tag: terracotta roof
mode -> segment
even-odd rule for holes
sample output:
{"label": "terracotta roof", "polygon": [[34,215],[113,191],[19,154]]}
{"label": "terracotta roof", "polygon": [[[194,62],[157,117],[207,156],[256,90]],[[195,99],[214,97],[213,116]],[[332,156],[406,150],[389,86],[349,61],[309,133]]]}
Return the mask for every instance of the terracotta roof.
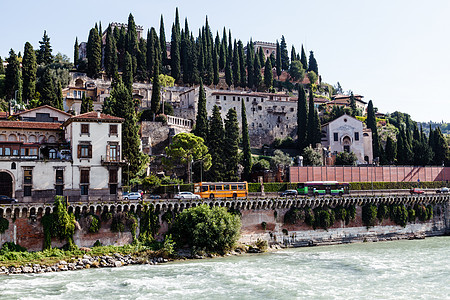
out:
{"label": "terracotta roof", "polygon": [[68,116],[71,116],[71,114],[65,112],[61,110],[60,110],[48,105],[45,105],[31,109],[26,110],[12,115],[18,116],[16,115],[21,115],[25,113],[32,112],[30,111],[38,110],[44,108],[48,108],[58,112],[64,114]]}
{"label": "terracotta roof", "polygon": [[53,122],[38,122],[16,121],[6,121],[0,120],[0,128],[9,128],[30,129],[40,129],[53,130],[57,130],[61,128],[61,123]]}
{"label": "terracotta roof", "polygon": [[10,113],[1,111],[0,114],[0,119],[4,119],[8,118],[9,114]]}
{"label": "terracotta roof", "polygon": [[122,118],[117,117],[93,111],[89,112],[75,116],[73,116],[64,122],[64,126],[65,126],[70,123],[75,121],[94,122],[103,121],[115,123],[122,122],[125,120]]}
{"label": "terracotta roof", "polygon": [[215,91],[217,92],[212,92],[211,95],[230,95],[239,96],[246,97],[244,96],[263,97],[268,97],[273,96],[287,98],[289,97],[289,95],[285,93],[272,93],[256,92],[236,91]]}

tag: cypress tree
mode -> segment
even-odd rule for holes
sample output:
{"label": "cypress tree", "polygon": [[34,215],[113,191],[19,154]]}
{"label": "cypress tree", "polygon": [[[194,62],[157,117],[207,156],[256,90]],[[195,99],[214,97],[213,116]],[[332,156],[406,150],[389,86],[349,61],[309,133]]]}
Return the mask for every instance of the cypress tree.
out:
{"label": "cypress tree", "polygon": [[37,62],[39,64],[44,64],[46,65],[51,63],[53,59],[52,53],[52,49],[50,43],[50,39],[47,34],[45,30],[44,29],[44,34],[41,42],[39,40],[40,48],[38,51]]}
{"label": "cypress tree", "polygon": [[227,57],[227,39],[225,27],[224,26],[220,51],[219,52],[219,66],[220,70],[224,70],[226,65]]}
{"label": "cypress tree", "polygon": [[368,104],[367,111],[367,117],[366,122],[367,128],[371,129],[372,133],[372,139],[373,157],[380,157],[380,144],[378,136],[378,135],[375,112],[373,106],[372,100],[370,100]]}
{"label": "cypress tree", "polygon": [[131,95],[133,91],[133,79],[132,62],[132,58],[128,51],[125,54],[124,68],[122,76],[124,85],[125,85],[130,92]]}
{"label": "cypress tree", "polygon": [[302,44],[301,53],[301,58],[300,60],[302,64],[304,70],[308,70],[308,64],[307,59],[303,45]]}
{"label": "cypress tree", "polygon": [[225,169],[226,171],[224,180],[229,181],[238,181],[238,166],[239,158],[238,154],[239,148],[238,144],[239,140],[239,127],[236,110],[234,108],[230,108],[227,114],[225,121],[225,131],[224,144],[227,147],[224,147]]}
{"label": "cypress tree", "polygon": [[246,75],[245,56],[243,44],[241,40],[239,40],[238,43],[238,52],[239,58],[240,76],[240,84],[238,84],[242,87],[245,87],[246,85]]}
{"label": "cypress tree", "polygon": [[[350,99],[350,103],[351,115],[352,117],[356,117],[357,113],[357,110],[355,98],[353,92],[351,92]],[[372,108],[373,110],[373,107]]]}
{"label": "cypress tree", "polygon": [[136,26],[133,15],[130,12],[128,19],[127,30],[126,35],[125,46],[125,50],[131,55],[133,66],[132,64],[133,76],[134,76],[136,72],[137,66],[138,44],[138,42]]}
{"label": "cypress tree", "polygon": [[182,70],[183,78],[183,83],[186,84],[190,82],[190,80],[189,80],[192,76],[190,73],[189,66],[189,62],[191,54],[190,38],[189,33],[189,29],[188,25],[187,18],[185,18],[185,27],[184,31],[182,30],[181,36],[181,40],[180,53]]}
{"label": "cypress tree", "polygon": [[162,56],[161,57],[161,62],[163,66],[168,64],[167,54],[167,50],[165,32],[164,23],[163,19],[163,15],[161,13],[160,24],[160,33],[159,37],[160,41],[160,48]]}
{"label": "cypress tree", "polygon": [[[8,64],[6,68],[5,74],[4,87],[5,100],[13,99],[17,96],[17,100],[21,100],[19,98],[22,92],[21,89],[21,78],[19,61],[13,49],[10,49],[9,56],[7,60]],[[18,91],[17,93],[16,95],[16,91]]]}
{"label": "cypress tree", "polygon": [[225,73],[225,79],[228,86],[231,86],[233,82],[232,72],[231,68],[230,63],[229,61],[226,62]]}
{"label": "cypress tree", "polygon": [[96,78],[101,69],[101,42],[97,31],[94,27],[90,31],[87,46],[87,57],[88,61],[87,74],[89,77]]}
{"label": "cypress tree", "polygon": [[264,76],[264,83],[267,89],[269,89],[272,87],[273,83],[273,76],[271,60],[269,59],[267,59],[265,63]]}
{"label": "cypress tree", "polygon": [[209,132],[207,142],[208,150],[210,155],[212,159],[212,165],[208,172],[208,180],[213,181],[223,181],[224,161],[224,148],[225,150],[224,139],[225,136],[223,124],[219,107],[216,104],[213,109],[212,117],[211,117],[209,125]]}
{"label": "cypress tree", "polygon": [[233,60],[233,47],[231,34],[231,30],[229,30],[228,38],[229,40],[228,44],[228,48],[227,61],[231,64]]}
{"label": "cypress tree", "polygon": [[245,103],[242,99],[241,103],[242,103],[241,111],[242,133],[242,138],[243,154],[242,158],[243,172],[242,176],[243,180],[249,180],[252,167],[252,160],[250,144],[248,130],[248,126],[246,114],[246,108]]}
{"label": "cypress tree", "polygon": [[439,165],[441,165],[447,161],[449,155],[448,144],[446,140],[439,127],[438,126],[434,132],[434,164]]}
{"label": "cypress tree", "polygon": [[297,132],[299,149],[303,152],[303,149],[308,146],[307,139],[308,120],[308,116],[306,94],[304,89],[302,85],[299,85],[297,111]]}
{"label": "cypress tree", "polygon": [[258,52],[259,54],[260,64],[261,66],[265,65],[265,61],[266,61],[263,49],[261,48],[260,47]]}
{"label": "cypress tree", "polygon": [[147,69],[147,43],[142,37],[139,41],[137,53],[137,68],[136,72],[135,77],[138,81],[144,81],[148,78]]}
{"label": "cypress tree", "polygon": [[249,88],[253,88],[254,86],[254,60],[253,47],[253,43],[250,39],[250,41],[247,45],[247,87]]}
{"label": "cypress tree", "polygon": [[386,141],[385,152],[386,159],[389,165],[390,164],[394,164],[397,152],[397,146],[393,139],[389,136],[388,136]]}
{"label": "cypress tree", "polygon": [[297,59],[297,56],[296,51],[294,45],[292,45],[291,50],[291,61],[293,61]]}
{"label": "cypress tree", "polygon": [[214,47],[213,54],[213,62],[214,76],[213,81],[214,85],[217,85],[219,82],[219,56],[218,58],[216,47]]}
{"label": "cypress tree", "polygon": [[107,30],[106,41],[105,49],[104,53],[105,57],[104,59],[104,63],[106,74],[108,77],[112,78],[114,75],[118,70],[118,63],[117,50],[116,43],[111,27],[109,26]]}
{"label": "cypress tree", "polygon": [[32,46],[29,42],[26,42],[24,50],[24,55],[22,63],[22,67],[23,89],[23,98],[28,104],[28,101],[34,98],[36,89],[36,80],[37,64],[35,52]]}
{"label": "cypress tree", "polygon": [[318,71],[318,67],[316,59],[314,57],[313,51],[310,51],[308,71],[314,71],[315,73],[315,74],[319,75]]}
{"label": "cypress tree", "polygon": [[198,66],[198,52],[197,45],[195,41],[192,32],[191,35],[190,39],[191,49],[191,58],[189,62],[189,71],[192,77],[191,80],[192,83],[199,83],[200,81],[199,71]]}
{"label": "cypress tree", "polygon": [[56,94],[55,100],[53,104],[53,107],[58,108],[56,109],[62,110],[64,109],[63,104],[63,100],[62,87],[61,82],[58,81],[58,83],[56,87],[55,96]]}
{"label": "cypress tree", "polygon": [[[161,99],[160,89],[159,72],[159,68],[154,68],[152,87],[151,108],[152,113],[155,115],[159,111]],[[157,55],[155,62],[157,66],[158,64],[159,66],[159,60]]]}
{"label": "cypress tree", "polygon": [[84,113],[88,112],[87,98],[86,97],[84,93],[83,93],[82,97],[80,110],[80,114],[84,114]]}
{"label": "cypress tree", "polygon": [[[139,131],[139,127],[137,124],[136,112],[135,112],[133,100],[129,89],[125,86],[120,79],[116,86],[112,89],[110,98],[113,103],[115,103],[114,110],[114,115],[125,119],[124,123],[122,125],[122,146],[123,148],[122,152],[129,164],[129,178],[132,178],[139,172],[145,160],[139,149],[140,145]],[[127,174],[128,168],[123,168],[123,172]],[[123,178],[128,178],[128,176],[126,175]]]}
{"label": "cypress tree", "polygon": [[43,105],[47,105],[54,106],[56,99],[55,89],[52,75],[51,74],[50,68],[47,67],[44,72],[44,74],[42,80],[42,85],[40,95],[41,93],[41,104]]}
{"label": "cypress tree", "polygon": [[206,85],[210,85],[213,83],[214,75],[213,56],[210,50],[211,45],[207,45],[206,54],[206,67],[204,79],[205,79],[205,83]]}
{"label": "cypress tree", "polygon": [[234,41],[233,60],[233,64],[232,68],[233,74],[233,82],[235,87],[237,87],[240,85],[241,81],[240,75],[240,70],[239,57],[237,43],[235,39]]}
{"label": "cypress tree", "polygon": [[261,87],[263,82],[261,72],[261,67],[259,58],[255,56],[254,63],[254,86],[258,89]]}
{"label": "cypress tree", "polygon": [[120,38],[116,39],[116,44],[118,52],[118,65],[119,70],[124,70],[124,63],[126,50],[125,46],[126,42],[126,34],[125,27],[121,27],[120,31],[119,32],[119,37]]}
{"label": "cypress tree", "polygon": [[288,53],[287,47],[284,36],[282,36],[281,39],[280,47],[281,53],[280,52],[281,64],[281,69],[284,70],[288,70],[290,65]]}
{"label": "cypress tree", "polygon": [[282,65],[281,62],[281,52],[280,45],[277,39],[276,46],[276,71],[278,78],[281,74]]}
{"label": "cypress tree", "polygon": [[180,34],[176,25],[174,24],[172,27],[171,51],[171,75],[175,80],[176,82],[179,81],[181,75],[181,71],[180,50]]}
{"label": "cypress tree", "polygon": [[75,41],[74,48],[74,65],[76,69],[78,65],[79,55],[79,46],[77,36]]}
{"label": "cypress tree", "polygon": [[196,120],[195,127],[193,131],[194,134],[199,137],[204,138],[202,139],[207,140],[208,128],[208,124],[206,106],[206,97],[204,89],[202,80],[200,80],[199,95]]}
{"label": "cypress tree", "polygon": [[314,106],[314,98],[312,90],[310,93],[309,102],[308,115],[308,119],[307,123],[308,125],[307,140],[307,144],[315,148],[317,142],[317,133],[316,114],[317,114],[316,110]]}
{"label": "cypress tree", "polygon": [[0,75],[4,74],[5,72],[3,65],[3,61],[1,57],[0,58]]}
{"label": "cypress tree", "polygon": [[155,70],[155,68],[160,68],[159,64],[156,64],[157,58],[158,57],[159,57],[161,52],[159,40],[154,27],[152,27],[148,33],[147,36],[147,73],[149,78],[152,78],[154,74]]}

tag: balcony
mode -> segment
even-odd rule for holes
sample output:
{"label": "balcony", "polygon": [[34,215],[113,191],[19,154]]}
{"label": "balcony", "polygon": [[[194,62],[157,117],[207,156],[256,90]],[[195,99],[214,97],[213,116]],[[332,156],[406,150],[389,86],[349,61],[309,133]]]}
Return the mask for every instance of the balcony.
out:
{"label": "balcony", "polygon": [[103,156],[102,154],[101,159],[101,164],[104,166],[125,166],[128,164],[123,160],[118,159],[120,158],[112,158],[107,156]]}

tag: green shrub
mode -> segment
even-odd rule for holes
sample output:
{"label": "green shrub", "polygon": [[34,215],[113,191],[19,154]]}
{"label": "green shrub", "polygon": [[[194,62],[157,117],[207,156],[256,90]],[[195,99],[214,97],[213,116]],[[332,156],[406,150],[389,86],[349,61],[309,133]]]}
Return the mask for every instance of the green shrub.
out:
{"label": "green shrub", "polygon": [[9,227],[9,221],[6,219],[2,217],[0,217],[0,233],[4,233]]}
{"label": "green shrub", "polygon": [[283,230],[282,228],[282,232],[284,235],[288,235],[288,230],[284,228]]}
{"label": "green shrub", "polygon": [[[148,245],[154,241],[154,238],[158,231],[160,227],[159,217],[159,213],[155,211],[153,204],[149,205],[145,204],[143,208],[140,215],[140,229],[139,240],[146,245]],[[168,218],[168,216],[165,217]]]}
{"label": "green shrub", "polygon": [[260,251],[265,252],[267,250],[268,246],[268,242],[265,240],[259,239],[259,237],[255,243],[255,245]]}
{"label": "green shrub", "polygon": [[326,207],[318,207],[314,209],[314,219],[313,228],[322,228],[326,230],[333,225],[335,220],[334,211]]}
{"label": "green shrub", "polygon": [[389,209],[387,205],[385,204],[379,204],[378,206],[377,213],[377,217],[380,222],[389,217]]}
{"label": "green shrub", "polygon": [[391,207],[392,214],[391,215],[391,219],[398,225],[405,227],[408,221],[408,211],[404,205],[402,204],[396,204]]}
{"label": "green shrub", "polygon": [[26,252],[27,250],[26,248],[14,243],[15,242],[5,242],[0,249],[0,255],[3,255],[9,252]]}
{"label": "green shrub", "polygon": [[262,229],[265,231],[267,227],[267,224],[264,220],[261,224]]}
{"label": "green shrub", "polygon": [[[360,182],[350,182],[349,185],[350,190],[372,190],[372,185],[374,190],[378,190],[401,189],[410,189],[418,186],[417,182]],[[438,181],[432,182],[420,182],[420,187],[424,188],[428,188],[432,189],[442,187],[442,182]]]}
{"label": "green shrub", "polygon": [[173,223],[171,230],[172,235],[178,247],[182,247],[186,244],[194,249],[204,249],[207,251],[222,253],[231,249],[239,237],[241,222],[239,216],[231,214],[223,207],[210,207],[207,205],[200,205],[182,211],[181,213],[177,215]]}
{"label": "green shrub", "polygon": [[100,247],[104,245],[98,240],[97,239],[93,246],[94,247]]}
{"label": "green shrub", "polygon": [[91,233],[96,233],[99,231],[100,227],[100,219],[97,215],[93,214],[88,214],[86,218],[87,219],[88,227],[88,232]]}
{"label": "green shrub", "polygon": [[311,208],[312,207],[305,207],[305,223],[310,226],[313,226],[315,222],[314,214]]}
{"label": "green shrub", "polygon": [[362,208],[362,220],[364,225],[368,228],[375,225],[375,223],[377,216],[377,207],[373,204],[365,204]]}
{"label": "green shrub", "polygon": [[292,207],[285,213],[284,218],[284,223],[287,224],[297,224],[300,220],[304,219],[304,211],[300,209]]}
{"label": "green shrub", "polygon": [[415,211],[411,206],[409,209],[408,207],[408,221],[411,222],[415,222],[416,218]]}

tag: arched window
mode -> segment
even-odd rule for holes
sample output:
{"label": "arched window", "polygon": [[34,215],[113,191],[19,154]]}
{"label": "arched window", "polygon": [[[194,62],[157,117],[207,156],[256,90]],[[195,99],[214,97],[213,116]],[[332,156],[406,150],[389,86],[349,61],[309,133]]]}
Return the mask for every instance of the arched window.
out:
{"label": "arched window", "polygon": [[350,137],[346,136],[343,139],[343,150],[346,152],[350,152],[351,141]]}
{"label": "arched window", "polygon": [[17,141],[17,136],[14,134],[10,134],[8,137],[8,141]]}
{"label": "arched window", "polygon": [[49,159],[56,159],[56,150],[54,149],[50,149],[49,152]]}

